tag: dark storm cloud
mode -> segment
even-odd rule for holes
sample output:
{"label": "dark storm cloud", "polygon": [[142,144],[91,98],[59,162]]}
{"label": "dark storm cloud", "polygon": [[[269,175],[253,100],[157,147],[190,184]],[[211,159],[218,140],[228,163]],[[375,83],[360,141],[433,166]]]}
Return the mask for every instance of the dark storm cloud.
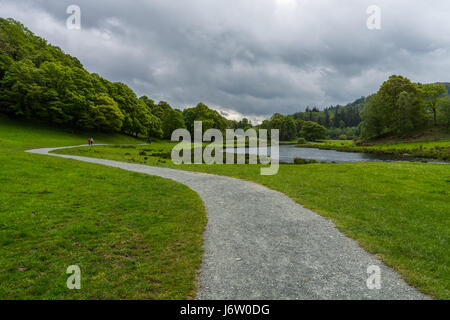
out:
{"label": "dark storm cloud", "polygon": [[[190,106],[202,101],[234,117],[249,115],[254,119],[277,112],[292,113],[304,109],[307,105],[323,107],[332,104],[349,102],[361,96],[373,93],[390,74],[402,74],[420,82],[450,81],[449,31],[450,22],[447,18],[450,8],[450,1],[416,1],[315,0],[136,0],[132,1],[80,0],[75,3],[82,9],[82,31],[74,31],[65,29],[66,9],[74,1],[56,0],[0,0],[1,17],[15,17],[36,33],[80,59],[89,71],[96,72],[113,81],[124,81],[140,94],[145,94],[157,100],[165,100],[178,107]],[[371,31],[366,28],[366,8],[374,3],[382,8],[382,31]]]}

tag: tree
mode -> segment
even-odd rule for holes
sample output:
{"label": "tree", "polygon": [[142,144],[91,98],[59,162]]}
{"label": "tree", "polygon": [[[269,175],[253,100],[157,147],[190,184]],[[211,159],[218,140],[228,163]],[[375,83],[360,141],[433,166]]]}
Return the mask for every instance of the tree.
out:
{"label": "tree", "polygon": [[162,123],[163,138],[168,139],[170,139],[174,130],[178,129],[183,128],[186,128],[184,121],[182,112],[172,109],[168,109],[170,110],[166,110],[163,116]]}
{"label": "tree", "polygon": [[[30,118],[34,115],[33,111],[33,107],[30,103],[35,96],[30,96],[33,88],[36,84],[36,78],[38,74],[38,70],[34,66],[33,62],[28,59],[24,59],[24,60],[12,63],[6,72],[4,77],[1,82],[0,91],[0,110],[9,114],[21,117]],[[34,87],[34,94],[39,90]]]}
{"label": "tree", "polygon": [[161,138],[163,135],[162,125],[162,121],[157,117],[152,114],[149,114],[147,125],[148,131],[148,136],[151,137]]}
{"label": "tree", "polygon": [[410,94],[406,92],[402,92],[399,97],[398,106],[399,104],[399,111],[397,114],[397,135],[401,136],[406,134],[411,133],[414,128],[414,124],[412,120],[412,116],[411,107],[414,103]]}
{"label": "tree", "polygon": [[450,128],[450,97],[446,96],[438,100],[437,104],[437,108],[439,112],[439,120],[440,120],[442,124],[446,126],[447,130]]}
{"label": "tree", "polygon": [[[0,112],[23,118],[35,118],[72,128],[93,129],[106,132],[119,131],[129,135],[150,135],[158,137],[162,136],[162,122],[157,116],[162,117],[166,111],[173,109],[165,102],[161,102],[156,106],[152,100],[145,96],[138,99],[135,93],[126,85],[122,83],[112,83],[96,74],[91,74],[85,70],[78,59],[64,53],[60,48],[50,45],[43,39],[36,36],[17,21],[0,18]],[[177,119],[181,118],[178,113]]]}
{"label": "tree", "polygon": [[280,138],[283,141],[290,141],[296,138],[297,136],[297,127],[295,122],[293,118],[289,116],[286,116],[281,119]]}
{"label": "tree", "polygon": [[148,108],[148,109],[153,115],[153,109],[155,108],[155,104],[154,101],[146,96],[143,96],[139,98],[141,101],[145,103]]}
{"label": "tree", "polygon": [[221,115],[216,111],[211,109],[206,105],[202,103],[198,103],[196,107],[183,110],[183,116],[186,127],[193,136],[194,132],[194,121],[201,121],[203,125],[203,132],[211,128],[214,128],[224,132],[226,128],[230,125],[229,121]]}
{"label": "tree", "polygon": [[[394,134],[398,133],[398,122],[397,120],[399,117],[398,113],[402,111],[399,105],[399,98],[403,91],[409,94],[409,100],[417,102],[422,101],[422,92],[418,86],[418,85],[403,77],[394,75],[390,77],[388,81],[384,82],[377,94],[379,95],[382,100],[383,106],[383,112],[385,113],[384,122],[387,133]],[[421,119],[414,119],[415,124],[424,122],[423,113],[419,112],[422,117]],[[418,105],[419,109],[424,105]]]}
{"label": "tree", "polygon": [[423,126],[425,119],[423,93],[420,86],[401,76],[391,76],[388,81],[384,82],[379,91],[368,100],[361,114],[363,121],[361,125],[361,134],[364,139],[374,139],[388,134],[399,136],[405,135]]}
{"label": "tree", "polygon": [[110,97],[107,94],[103,93],[97,96],[95,102],[95,106],[91,110],[91,115],[92,127],[99,131],[108,132],[115,132],[120,131],[124,117],[123,113],[120,110],[117,103]]}
{"label": "tree", "polygon": [[330,126],[330,117],[328,109],[327,108],[324,112],[324,126],[327,128],[331,127]]}
{"label": "tree", "polygon": [[307,121],[303,123],[302,129],[300,133],[301,137],[302,137],[309,141],[315,141],[321,139],[325,139],[326,137],[326,129],[324,126],[320,125],[317,123],[309,121]]}
{"label": "tree", "polygon": [[146,135],[148,134],[148,119],[150,112],[147,106],[143,101],[138,99],[135,93],[126,85],[122,83],[112,83],[108,85],[109,95],[116,101],[125,118],[123,122],[122,131],[129,135],[138,136],[139,134]]}
{"label": "tree", "polygon": [[247,118],[243,118],[242,120],[238,122],[236,130],[237,129],[243,129],[245,131],[251,128],[252,128],[251,120],[250,122]]}
{"label": "tree", "polygon": [[[270,120],[263,121],[259,128],[268,130],[273,129],[279,129],[279,136],[282,141],[290,141],[296,138],[303,122],[304,121],[300,119],[294,120],[293,116],[285,116],[279,113],[275,113]],[[270,136],[270,130],[269,133]]]}
{"label": "tree", "polygon": [[300,132],[304,122],[304,120],[300,119],[295,119],[294,122],[295,120],[296,130],[296,136],[299,136]]}
{"label": "tree", "polygon": [[171,110],[172,108],[168,103],[164,101],[161,101],[151,109],[152,114],[153,114],[162,120],[166,111]]}
{"label": "tree", "polygon": [[433,121],[435,127],[437,124],[437,102],[440,97],[444,94],[448,92],[445,86],[441,84],[426,84],[422,86],[422,89],[424,93],[424,97],[427,103],[427,107],[433,114]]}

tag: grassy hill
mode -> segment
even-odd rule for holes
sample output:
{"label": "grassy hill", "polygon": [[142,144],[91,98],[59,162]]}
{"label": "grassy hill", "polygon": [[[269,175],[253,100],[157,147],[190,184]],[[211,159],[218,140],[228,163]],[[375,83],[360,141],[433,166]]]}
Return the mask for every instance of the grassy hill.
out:
{"label": "grassy hill", "polygon": [[[25,149],[85,144],[92,133],[71,133],[47,127],[37,123],[23,123],[0,116],[0,299],[185,299],[194,297],[196,288],[196,272],[201,263],[202,249],[202,234],[206,221],[205,211],[201,200],[196,193],[184,186],[169,180],[75,161],[25,153]],[[78,265],[81,269],[82,290],[69,290],[66,286],[67,277],[66,270],[69,265]],[[137,140],[126,136],[94,134],[96,143],[143,143]]]}

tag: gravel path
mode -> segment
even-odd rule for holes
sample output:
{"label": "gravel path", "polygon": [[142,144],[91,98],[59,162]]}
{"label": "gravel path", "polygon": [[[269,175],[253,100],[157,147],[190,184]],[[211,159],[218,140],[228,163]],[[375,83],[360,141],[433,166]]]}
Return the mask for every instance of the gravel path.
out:
{"label": "gravel path", "polygon": [[[278,299],[427,299],[424,295],[404,282],[395,271],[385,265],[373,255],[366,252],[353,240],[340,233],[333,223],[313,212],[304,208],[280,192],[274,191],[254,183],[226,177],[92,158],[52,154],[47,153],[60,148],[49,148],[26,151],[27,152],[60,157],[104,165],[171,179],[186,185],[198,193],[204,202],[208,213],[208,223],[204,235],[204,245],[205,251],[199,277],[198,299]],[[372,265],[379,266],[381,270],[381,289],[369,290],[366,283],[368,277],[367,268]]]}

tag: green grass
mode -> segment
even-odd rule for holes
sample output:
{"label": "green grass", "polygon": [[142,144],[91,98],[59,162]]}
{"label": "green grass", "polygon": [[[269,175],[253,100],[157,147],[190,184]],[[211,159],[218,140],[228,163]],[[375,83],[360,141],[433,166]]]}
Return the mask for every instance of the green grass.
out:
{"label": "green grass", "polygon": [[[202,235],[206,221],[205,209],[199,196],[187,187],[169,180],[97,165],[40,155],[26,154],[23,150],[34,148],[85,144],[89,136],[94,136],[96,143],[143,143],[139,140],[119,135],[74,134],[36,124],[24,123],[0,117],[0,299],[186,299],[194,297],[196,289],[196,277],[202,254]],[[81,269],[81,290],[68,290],[66,286],[67,275],[66,270],[69,265],[78,265]]]}
{"label": "green grass", "polygon": [[280,140],[279,145],[296,145],[298,143],[298,139],[294,140],[288,141],[281,141]]}
{"label": "green grass", "polygon": [[366,148],[379,149],[379,150],[402,149],[406,149],[411,150],[416,149],[421,147],[425,149],[432,149],[438,147],[443,147],[447,148],[450,147],[450,140],[431,141],[425,142],[407,142],[391,144],[377,144],[365,146],[357,146],[353,141],[349,140],[327,140],[321,143],[317,143],[318,145],[333,146],[337,147],[342,146],[354,147],[358,148],[358,150]]}
{"label": "green grass", "polygon": [[296,201],[334,221],[340,230],[358,241],[364,248],[376,254],[389,265],[397,269],[407,281],[424,292],[440,299],[450,299],[450,166],[442,164],[404,163],[360,163],[338,164],[282,165],[278,174],[274,176],[260,176],[260,165],[172,165],[171,160],[152,155],[168,153],[175,144],[168,142],[162,142],[150,145],[125,148],[118,146],[109,146],[63,150],[61,153],[103,158],[203,172],[251,180],[286,194]]}

